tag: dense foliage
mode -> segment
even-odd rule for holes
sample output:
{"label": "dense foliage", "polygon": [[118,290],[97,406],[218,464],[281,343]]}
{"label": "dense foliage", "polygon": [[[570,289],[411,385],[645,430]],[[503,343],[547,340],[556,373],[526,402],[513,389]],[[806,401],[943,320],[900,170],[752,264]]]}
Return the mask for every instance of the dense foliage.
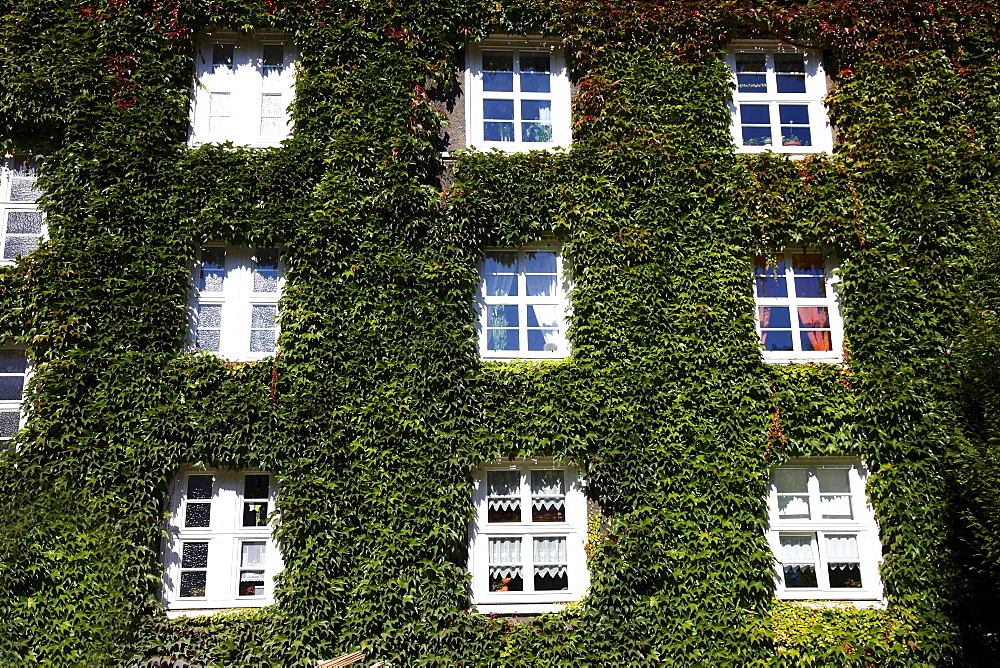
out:
{"label": "dense foliage", "polygon": [[[555,0],[494,2],[85,0],[1,0],[0,10],[0,145],[42,155],[50,241],[15,267],[0,269],[0,321],[9,343],[26,345],[35,364],[28,425],[0,464],[0,664],[128,665],[175,656],[210,665],[301,664],[357,649],[395,664],[596,665],[937,665],[986,663],[996,654],[1000,573],[1000,255],[998,11],[993,3],[937,0],[766,2]],[[592,587],[584,604],[522,624],[467,613],[465,555],[472,466],[499,456],[557,456],[582,464],[607,525],[590,549]],[[250,613],[168,622],[157,603],[161,573],[157,552],[166,487],[183,462],[270,469],[281,477],[279,538],[286,566],[274,607]],[[805,611],[772,601],[772,557],[763,536],[767,471],[792,455],[863,455],[873,470],[868,490],[881,524],[889,612]],[[452,79],[465,41],[493,33],[543,34],[563,38],[578,85],[572,150],[550,154],[463,154],[446,193],[434,185],[441,120],[421,91]],[[207,26],[286,30],[300,49],[294,135],[274,151],[185,145],[193,40]],[[735,156],[729,141],[729,72],[716,55],[734,37],[774,37],[824,48],[838,84],[829,105],[841,144],[833,155],[795,161],[771,155]],[[522,243],[556,233],[574,269],[572,359],[556,363],[486,364],[477,357],[472,302],[483,245]],[[188,270],[198,243],[282,243],[288,266],[278,358],[237,364],[184,350]],[[764,365],[756,346],[748,256],[791,243],[825,244],[841,256],[841,296],[850,355],[846,365]]]}

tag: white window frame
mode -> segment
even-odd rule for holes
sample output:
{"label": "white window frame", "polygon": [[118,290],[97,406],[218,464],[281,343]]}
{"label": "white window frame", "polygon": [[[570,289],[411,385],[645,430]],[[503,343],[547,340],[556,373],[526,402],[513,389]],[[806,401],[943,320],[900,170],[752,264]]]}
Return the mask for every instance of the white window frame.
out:
{"label": "white window frame", "polygon": [[[587,505],[583,482],[575,465],[556,465],[550,457],[527,460],[500,460],[477,468],[474,472],[473,500],[477,513],[469,531],[470,545],[468,566],[472,575],[471,600],[480,613],[528,614],[558,611],[564,604],[581,600],[590,584],[584,547],[587,540]],[[533,591],[533,542],[534,538],[565,538],[567,551],[567,590]],[[520,538],[524,591],[491,591],[490,584],[489,538]],[[531,522],[532,497],[531,492],[531,471],[563,471],[565,522]],[[521,522],[489,522],[487,476],[489,471],[518,471],[521,477],[520,494]]]}
{"label": "white window frame", "polygon": [[[563,359],[569,356],[571,351],[567,337],[567,317],[570,311],[570,293],[571,287],[568,268],[564,262],[560,243],[552,241],[517,247],[487,247],[484,252],[517,252],[517,264],[516,279],[518,283],[518,296],[491,296],[486,294],[486,254],[479,264],[480,280],[477,290],[477,302],[478,308],[477,331],[480,356],[484,359],[507,361],[519,359]],[[518,309],[518,328],[519,350],[488,350],[488,327],[489,307],[495,305],[516,305]],[[556,294],[549,296],[526,296],[526,275],[524,271],[524,255],[533,252],[554,252],[556,262]],[[552,351],[527,351],[528,333],[527,308],[532,305],[555,306],[560,317],[557,323],[558,332],[553,342],[556,348]]]}
{"label": "white window frame", "polygon": [[[769,524],[766,535],[775,557],[776,565],[775,578],[777,598],[795,600],[822,600],[881,601],[884,595],[879,573],[881,550],[878,525],[865,491],[868,472],[862,461],[856,458],[826,457],[793,459],[774,470],[807,470],[810,518],[784,519],[780,517],[778,495],[774,472],[771,477],[768,502]],[[811,538],[812,562],[816,565],[817,588],[786,587],[783,567],[781,561],[781,538],[783,534]],[[856,536],[859,570],[863,587],[829,587],[827,564],[832,561],[826,553],[825,536],[850,535]],[[824,519],[821,512],[819,479],[815,472],[819,469],[847,469],[850,488],[851,518]],[[845,559],[846,562],[854,563],[855,559]]]}
{"label": "white window frame", "polygon": [[31,364],[27,357],[25,349],[18,347],[0,347],[0,353],[9,353],[25,359],[24,372],[0,372],[0,377],[21,378],[21,391],[17,399],[0,400],[0,414],[16,414],[17,418],[14,433],[8,436],[0,434],[0,453],[13,447],[9,444],[23,426],[26,416],[24,409],[24,393],[31,374]]}
{"label": "white window frame", "polygon": [[[730,44],[725,59],[732,73],[735,88],[730,103],[732,136],[738,153],[758,153],[768,151],[790,154],[809,154],[833,151],[833,135],[823,101],[827,93],[826,75],[820,50],[799,47],[775,41],[754,40],[749,41],[736,41]],[[768,145],[744,145],[741,125],[740,104],[756,104],[769,106],[772,141],[782,136],[779,109],[779,105],[805,105],[808,109],[811,146],[799,146],[786,145],[782,142]],[[806,93],[776,93],[776,76],[773,56],[780,53],[802,54],[804,58]],[[737,84],[736,53],[756,53],[766,55],[766,72],[767,92],[760,93],[740,92]]]}
{"label": "white window frame", "polygon": [[[219,349],[207,351],[228,359],[246,361],[253,361],[269,357],[277,353],[277,339],[280,333],[277,320],[275,324],[275,348],[265,351],[251,351],[253,312],[255,307],[275,306],[280,315],[280,300],[284,285],[284,266],[281,247],[265,248],[228,245],[220,243],[205,243],[198,249],[191,275],[189,310],[188,347],[192,350],[203,350],[199,345],[199,308],[217,306],[221,308],[221,316]],[[254,259],[260,250],[278,253],[278,265],[277,292],[254,292]],[[205,265],[203,260],[204,249],[223,249],[225,253],[224,275],[222,291],[201,291],[200,284]]]}
{"label": "white window frame", "polygon": [[37,237],[38,242],[45,238],[47,231],[44,213],[40,211],[37,198],[41,193],[36,188],[32,188],[33,198],[14,201],[13,196],[13,181],[20,178],[36,180],[38,176],[25,176],[15,173],[15,164],[27,164],[32,172],[38,168],[23,156],[5,155],[0,165],[0,265],[13,265],[20,256],[8,257],[9,229],[9,214],[14,213],[24,212],[38,215],[41,220],[41,226],[38,234],[30,233],[13,233],[17,237]]}
{"label": "white window frame", "polygon": [[[161,600],[169,616],[204,614],[224,609],[261,607],[273,603],[274,576],[284,568],[279,547],[272,537],[272,530],[276,521],[274,512],[278,489],[276,476],[265,471],[198,469],[190,465],[183,465],[174,480],[168,496],[166,535],[161,552],[161,562],[165,568]],[[246,475],[269,475],[268,513],[270,520],[266,526],[242,526],[245,479]],[[260,542],[265,543],[263,593],[246,596],[238,596],[241,569],[242,544]],[[203,596],[181,597],[181,574],[186,571],[206,571],[206,588]],[[182,568],[183,543],[208,543],[207,563],[205,567]],[[199,475],[212,476],[213,482],[211,499],[202,501],[188,501],[187,494],[189,477]],[[195,503],[207,503],[211,506],[209,527],[185,527],[186,508]],[[246,499],[251,503],[260,499]]]}
{"label": "white window frame", "polygon": [[[497,149],[507,153],[568,148],[572,141],[571,122],[571,90],[564,49],[556,42],[540,38],[498,35],[492,36],[484,42],[471,44],[467,47],[465,78],[465,111],[467,144],[469,148],[484,150]],[[482,53],[488,51],[514,51],[515,68],[513,92],[487,92],[483,90]],[[550,142],[523,142],[520,132],[521,100],[551,100],[552,137]],[[508,99],[514,101],[514,141],[486,141],[484,134],[484,99]],[[546,52],[550,58],[550,93],[522,92],[518,91],[520,52]]]}
{"label": "white window frame", "polygon": [[[843,358],[843,321],[837,295],[839,261],[833,252],[815,248],[787,247],[772,257],[783,259],[785,266],[784,275],[772,273],[770,266],[765,271],[766,276],[784,278],[788,297],[763,297],[758,295],[758,272],[754,263],[752,276],[755,304],[755,326],[764,361],[779,363],[808,362],[825,362],[840,363]],[[795,297],[792,256],[797,253],[818,253],[823,255],[825,275],[825,296],[816,298]],[[829,316],[831,347],[830,351],[802,351],[800,324],[797,311],[798,307],[825,307]],[[762,340],[761,307],[787,307],[789,311],[793,351],[766,351]]]}
{"label": "white window frame", "polygon": [[[191,101],[191,117],[188,142],[191,146],[229,141],[254,148],[277,147],[288,136],[290,129],[289,107],[294,100],[295,70],[298,54],[290,39],[282,33],[259,33],[249,36],[223,31],[213,31],[204,35],[197,45],[195,57],[196,78]],[[265,116],[278,118],[277,129],[273,134],[262,133],[264,96],[281,96],[276,116],[269,113]],[[283,47],[283,67],[269,67],[264,65],[264,47],[279,44]],[[214,65],[214,47],[218,44],[234,46],[233,66]],[[213,126],[212,117],[220,118],[212,106],[213,95],[228,95],[228,121],[219,121]]]}

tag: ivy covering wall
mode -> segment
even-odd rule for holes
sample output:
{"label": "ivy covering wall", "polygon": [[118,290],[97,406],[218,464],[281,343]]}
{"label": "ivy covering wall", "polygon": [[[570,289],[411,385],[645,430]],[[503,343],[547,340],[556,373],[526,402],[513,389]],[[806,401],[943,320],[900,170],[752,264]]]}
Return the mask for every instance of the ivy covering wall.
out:
{"label": "ivy covering wall", "polygon": [[[37,252],[0,272],[0,323],[8,344],[26,346],[34,363],[27,425],[0,463],[0,663],[6,665],[168,665],[171,657],[208,665],[302,665],[357,649],[396,665],[986,665],[996,656],[1000,571],[1000,164],[999,12],[993,3],[953,1],[672,2],[589,0],[239,2],[3,0],[0,4],[0,145],[41,157],[49,238]],[[591,535],[589,596],[561,613],[519,622],[468,613],[466,546],[473,466],[503,456],[553,456],[581,464],[606,523]],[[286,566],[272,608],[209,618],[166,620],[159,603],[164,498],[181,463],[260,468],[281,477],[279,540]],[[773,559],[764,537],[768,471],[791,456],[863,456],[872,471],[867,488],[881,527],[888,611],[810,610],[773,601]],[[442,192],[437,142],[442,121],[430,100],[453,79],[466,41],[501,32],[562,38],[578,88],[572,149],[552,154],[462,154],[452,166],[456,183]],[[288,32],[300,51],[293,135],[277,150],[185,145],[195,37],[211,26]],[[735,38],[775,38],[822,47],[837,88],[828,101],[840,144],[835,154],[795,161],[772,155],[733,155],[729,125],[730,74],[717,55]],[[548,233],[559,236],[574,273],[571,359],[547,363],[483,363],[477,355],[473,300],[484,245],[522,245]],[[278,358],[234,364],[184,348],[189,271],[196,247],[204,241],[283,245],[287,267]],[[837,365],[765,365],[757,348],[749,255],[788,244],[819,244],[838,252],[849,361]]]}

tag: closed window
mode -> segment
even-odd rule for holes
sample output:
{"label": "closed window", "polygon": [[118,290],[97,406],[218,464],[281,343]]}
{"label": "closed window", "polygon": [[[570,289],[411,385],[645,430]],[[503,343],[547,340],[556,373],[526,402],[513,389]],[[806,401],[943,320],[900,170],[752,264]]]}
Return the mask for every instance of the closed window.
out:
{"label": "closed window", "polygon": [[739,152],[758,152],[768,150],[787,153],[812,153],[832,150],[832,133],[822,101],[826,93],[826,79],[819,51],[773,42],[735,42],[725,58],[735,77],[735,89],[732,106],[734,139]]}
{"label": "closed window", "polygon": [[571,140],[570,123],[570,90],[563,50],[542,40],[511,37],[493,39],[469,47],[466,83],[467,96],[468,140],[470,146],[485,149],[496,148],[509,152],[569,146]]}
{"label": "closed window", "polygon": [[843,344],[843,326],[834,288],[836,260],[832,255],[818,250],[788,249],[774,255],[759,255],[754,258],[754,275],[757,327],[765,361],[837,361],[841,359]]}
{"label": "closed window", "polygon": [[470,566],[473,579],[473,601],[481,611],[540,612],[553,609],[553,604],[580,600],[589,583],[585,554],[587,507],[578,472],[573,466],[559,466],[540,460],[504,462],[486,466],[476,472],[474,498],[477,510],[476,520],[471,530]]}
{"label": "closed window", "polygon": [[197,81],[193,97],[190,140],[192,144],[230,141],[235,144],[256,147],[276,146],[287,137],[289,130],[289,107],[294,95],[294,72],[296,53],[290,42],[281,34],[250,37],[220,32],[214,32],[204,38],[196,54]]}
{"label": "closed window", "polygon": [[28,366],[24,349],[6,348],[0,350],[0,452],[10,448],[10,442],[20,428],[22,418],[21,407]]}
{"label": "closed window", "polygon": [[275,248],[254,248],[219,245],[206,245],[200,249],[192,277],[192,296],[190,308],[190,347],[215,353],[227,358],[239,360],[259,359],[275,352],[278,333],[278,304],[283,286],[282,267],[279,250]]}
{"label": "closed window", "polygon": [[883,593],[878,571],[881,552],[873,511],[865,495],[866,471],[859,460],[809,458],[797,460],[776,468],[772,473],[769,499],[770,515],[768,538],[777,561],[777,597],[793,599],[880,599]]}
{"label": "closed window", "polygon": [[271,536],[276,487],[273,474],[257,471],[200,470],[184,467],[173,483],[168,504],[168,533],[163,552],[165,572],[163,596],[167,611],[201,613],[208,609],[263,606],[273,602],[273,577],[282,567],[281,556]]}
{"label": "closed window", "polygon": [[0,169],[0,264],[12,264],[14,260],[36,249],[45,232],[44,216],[36,203],[41,194],[36,186],[37,167],[32,161],[19,157],[11,157],[4,160]]}
{"label": "closed window", "polygon": [[481,357],[497,359],[533,358],[563,358],[568,356],[569,350],[566,335],[566,314],[568,306],[568,286],[564,277],[563,265],[559,244],[552,243],[519,248],[487,249],[481,268],[482,281],[479,292],[480,315],[478,325]]}

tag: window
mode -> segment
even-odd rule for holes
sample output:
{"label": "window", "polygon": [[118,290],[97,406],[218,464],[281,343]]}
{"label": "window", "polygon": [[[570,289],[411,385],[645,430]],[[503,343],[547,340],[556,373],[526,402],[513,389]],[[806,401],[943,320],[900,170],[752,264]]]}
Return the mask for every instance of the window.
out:
{"label": "window", "polygon": [[567,147],[571,141],[570,87],[562,50],[542,40],[511,37],[491,39],[483,44],[470,45],[468,52],[468,67],[466,75],[468,134],[469,145],[476,148],[489,149],[495,148],[510,152]]}
{"label": "window", "polygon": [[15,259],[36,249],[45,231],[43,214],[39,209],[36,201],[41,194],[36,187],[37,169],[34,163],[23,158],[7,158],[0,167],[0,247],[0,264],[12,264]]}
{"label": "window", "polygon": [[587,536],[587,505],[577,470],[571,466],[556,466],[544,459],[491,464],[476,472],[474,495],[477,517],[471,530],[470,566],[472,573],[472,599],[481,612],[546,612],[557,608],[556,604],[580,600],[589,583],[584,547]]}
{"label": "window", "polygon": [[276,351],[278,303],[283,285],[282,271],[279,250],[275,248],[251,248],[217,245],[207,245],[201,248],[193,274],[190,339],[192,348],[213,352],[230,359],[249,360],[258,359],[272,354]]}
{"label": "window", "polygon": [[169,501],[168,535],[163,550],[165,573],[163,597],[166,610],[180,613],[189,610],[203,614],[206,610],[236,607],[259,607],[273,602],[273,577],[283,566],[280,553],[271,536],[270,515],[274,509],[276,486],[272,474],[255,471],[199,471],[185,466],[172,485]]}
{"label": "window", "polygon": [[294,97],[294,65],[296,58],[295,50],[283,35],[249,37],[214,31],[203,40],[196,54],[197,81],[192,102],[191,144],[231,141],[236,144],[257,147],[276,146],[287,137],[289,129],[288,107]]}
{"label": "window", "polygon": [[837,264],[834,256],[814,250],[787,249],[774,256],[758,255],[754,261],[755,300],[757,308],[757,323],[764,359],[772,361],[839,361],[841,357],[843,327],[831,277]]}
{"label": "window", "polygon": [[10,449],[10,441],[21,427],[21,407],[27,372],[27,360],[24,350],[16,349],[0,349],[0,451]]}
{"label": "window", "polygon": [[732,45],[725,59],[735,75],[736,85],[732,106],[734,139],[739,152],[758,152],[766,150],[790,153],[812,153],[832,150],[832,134],[822,100],[826,93],[826,79],[819,51],[795,47],[775,42],[737,42]]}
{"label": "window", "polygon": [[530,358],[563,358],[568,356],[565,317],[568,304],[568,288],[563,279],[563,268],[559,245],[552,243],[514,249],[488,249],[481,268],[479,335],[481,357],[499,359]]}
{"label": "window", "polygon": [[778,562],[776,578],[778,597],[792,599],[882,599],[882,590],[878,571],[881,549],[873,511],[865,496],[866,472],[860,460],[812,458],[797,460],[775,469],[772,475],[769,500],[770,522],[768,538]]}

